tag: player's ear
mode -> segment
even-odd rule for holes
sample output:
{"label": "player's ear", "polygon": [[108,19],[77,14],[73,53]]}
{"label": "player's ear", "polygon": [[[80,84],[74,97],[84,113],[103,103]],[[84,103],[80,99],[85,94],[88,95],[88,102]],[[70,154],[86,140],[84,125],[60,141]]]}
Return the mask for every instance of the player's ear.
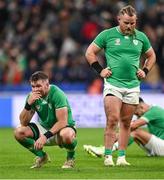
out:
{"label": "player's ear", "polygon": [[120,16],[117,16],[117,21],[120,22]]}

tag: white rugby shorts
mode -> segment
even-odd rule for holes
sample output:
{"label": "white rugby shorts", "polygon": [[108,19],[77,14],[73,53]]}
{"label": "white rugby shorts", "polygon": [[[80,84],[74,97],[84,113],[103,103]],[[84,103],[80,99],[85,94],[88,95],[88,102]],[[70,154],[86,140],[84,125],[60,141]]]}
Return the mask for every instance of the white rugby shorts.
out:
{"label": "white rugby shorts", "polygon": [[139,104],[140,86],[139,88],[139,86],[134,88],[120,88],[112,85],[108,82],[105,82],[104,85],[103,95],[104,97],[108,94],[112,94],[122,100],[122,102],[129,104]]}
{"label": "white rugby shorts", "polygon": [[149,141],[144,147],[149,153],[147,154],[150,156],[164,156],[164,140],[161,139],[154,135],[152,135]]}

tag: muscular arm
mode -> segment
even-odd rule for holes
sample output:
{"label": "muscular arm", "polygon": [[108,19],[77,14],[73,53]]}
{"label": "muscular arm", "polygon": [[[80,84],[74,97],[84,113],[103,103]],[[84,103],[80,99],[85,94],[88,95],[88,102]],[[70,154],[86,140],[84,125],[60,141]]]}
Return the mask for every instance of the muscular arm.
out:
{"label": "muscular arm", "polygon": [[21,125],[23,126],[27,126],[30,121],[32,118],[35,112],[36,111],[31,110],[27,111],[26,109],[23,109],[22,112],[21,112],[19,117]]}
{"label": "muscular arm", "polygon": [[57,121],[54,125],[50,130],[53,134],[57,133],[58,131],[67,126],[68,115],[68,111],[67,107],[63,107],[63,108],[56,109],[56,113]]}
{"label": "muscular arm", "polygon": [[155,63],[156,61],[156,56],[154,51],[153,48],[150,48],[145,54],[146,60],[144,64],[143,68],[146,68],[150,71]]}
{"label": "muscular arm", "polygon": [[131,127],[131,131],[132,131],[142,126],[147,124],[147,122],[143,119],[138,119],[136,120],[131,122],[131,126],[129,127]]}
{"label": "muscular arm", "polygon": [[[20,120],[21,125],[26,126],[27,126],[30,121],[32,118],[35,112],[35,111],[31,109],[32,110],[27,110],[24,108],[20,114],[19,118]],[[31,106],[35,101],[41,97],[41,94],[38,92],[31,92],[28,98],[27,103]]]}
{"label": "muscular arm", "polygon": [[85,56],[87,60],[90,65],[95,62],[99,60],[97,60],[97,55],[101,50],[101,48],[100,48],[93,43],[91,43],[87,49],[86,52]]}
{"label": "muscular arm", "polygon": [[137,71],[137,75],[139,79],[143,79],[146,77],[146,73],[142,70],[145,68],[149,71],[148,72],[151,70],[156,61],[156,56],[154,51],[153,48],[150,48],[145,54],[146,61],[145,62],[142,69],[140,69]]}
{"label": "muscular arm", "polygon": [[[100,49],[96,44],[92,43],[91,43],[87,49],[86,52],[85,56],[89,64],[91,65],[96,62],[98,62],[97,54],[101,51],[101,47]],[[99,65],[100,67],[100,73],[98,70],[98,72],[102,78],[106,78],[110,76],[111,76],[112,73],[111,70],[110,71],[108,67],[104,69],[101,67],[101,65]],[[97,72],[97,68],[94,68]]]}

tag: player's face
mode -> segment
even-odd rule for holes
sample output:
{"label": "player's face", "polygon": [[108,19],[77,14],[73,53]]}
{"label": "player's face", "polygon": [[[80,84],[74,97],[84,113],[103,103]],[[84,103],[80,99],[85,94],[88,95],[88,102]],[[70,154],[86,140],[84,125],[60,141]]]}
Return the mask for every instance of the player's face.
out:
{"label": "player's face", "polygon": [[40,80],[36,81],[33,81],[31,82],[32,92],[36,92],[42,95],[40,96],[43,97],[46,95],[47,95],[49,88],[49,84],[48,80]]}
{"label": "player's face", "polygon": [[145,110],[144,112],[144,107],[143,103],[140,103],[137,107],[135,113],[133,113],[139,117],[140,117],[144,114]]}
{"label": "player's face", "polygon": [[134,30],[136,26],[136,22],[137,18],[136,15],[130,16],[126,14],[118,16],[118,20],[120,29],[122,33],[126,35],[130,35],[134,33]]}

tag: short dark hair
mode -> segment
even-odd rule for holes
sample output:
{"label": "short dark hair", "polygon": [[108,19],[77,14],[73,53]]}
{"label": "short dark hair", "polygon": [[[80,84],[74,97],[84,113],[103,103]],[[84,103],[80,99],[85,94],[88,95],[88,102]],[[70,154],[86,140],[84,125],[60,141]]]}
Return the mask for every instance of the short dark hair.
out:
{"label": "short dark hair", "polygon": [[140,96],[139,98],[139,103],[145,102],[144,101]]}
{"label": "short dark hair", "polygon": [[36,71],[36,72],[32,74],[30,78],[30,82],[41,80],[47,80],[48,78],[47,74],[46,74],[42,71]]}
{"label": "short dark hair", "polygon": [[130,5],[124,7],[119,11],[118,15],[122,15],[126,14],[130,16],[137,15],[137,13],[135,9]]}

